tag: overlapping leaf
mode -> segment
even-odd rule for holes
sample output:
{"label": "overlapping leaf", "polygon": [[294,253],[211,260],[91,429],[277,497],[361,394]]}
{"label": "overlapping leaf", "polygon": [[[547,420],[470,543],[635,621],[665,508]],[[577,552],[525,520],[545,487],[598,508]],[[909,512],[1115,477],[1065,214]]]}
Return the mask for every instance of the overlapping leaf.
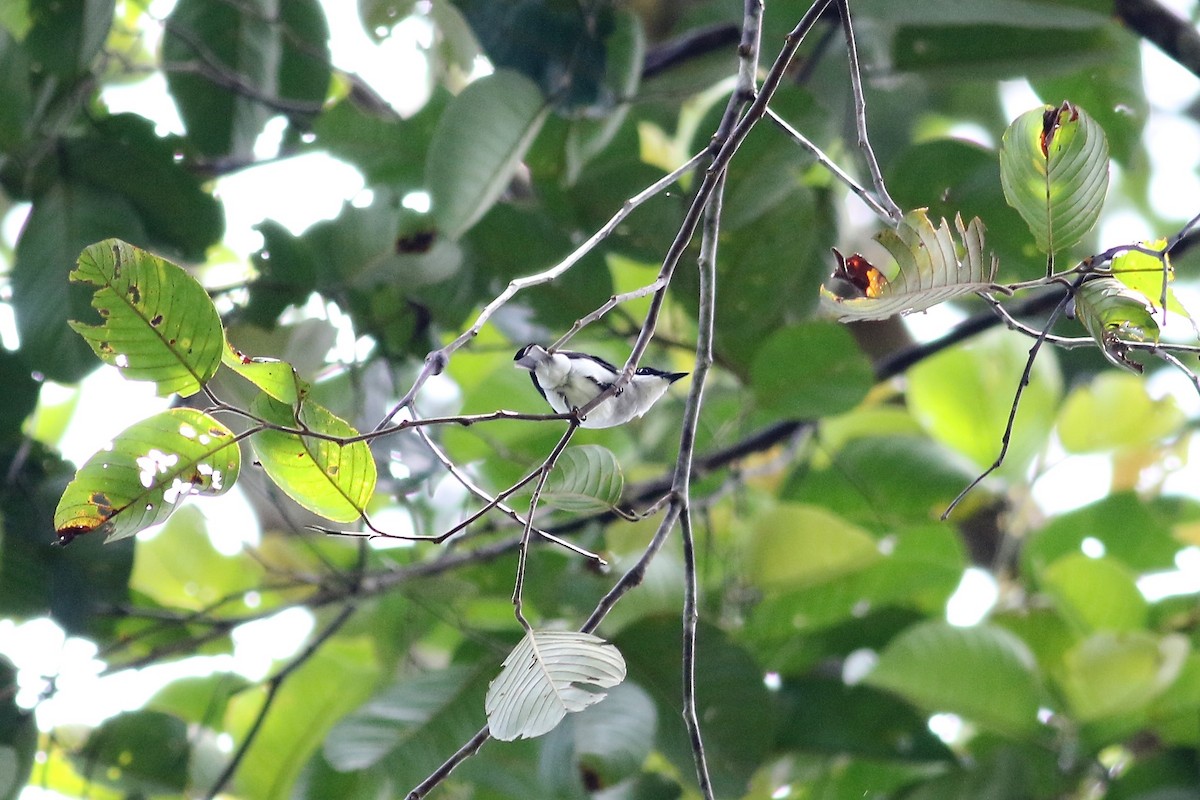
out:
{"label": "overlapping leaf", "polygon": [[1076,316],[1099,345],[1106,359],[1116,366],[1139,373],[1143,371],[1142,365],[1128,358],[1128,342],[1158,341],[1160,331],[1154,316],[1154,305],[1143,293],[1130,288],[1114,277],[1104,276],[1087,281],[1080,286],[1075,295]]}
{"label": "overlapping leaf", "polygon": [[1064,100],[1060,107],[1047,106],[1027,112],[1016,119],[1004,133],[1000,150],[1001,179],[1006,199],[1021,215],[1029,227],[1039,248],[1050,255],[1076,244],[1094,225],[1100,213],[1108,187],[1108,148],[1105,134],[1098,124],[1078,106]]}
{"label": "overlapping leaf", "polygon": [[[336,522],[351,522],[358,519],[374,491],[377,476],[376,467],[368,445],[364,440],[344,445],[326,438],[296,435],[275,430],[264,430],[251,438],[254,452],[270,478],[290,497],[306,509]],[[327,409],[310,401],[303,401],[298,415],[290,405],[280,402],[265,392],[256,397],[251,406],[251,413],[274,424],[291,428],[300,428],[327,436],[346,438],[356,436],[357,431]]]}
{"label": "overlapping leaf", "polygon": [[308,384],[300,379],[295,370],[288,362],[276,359],[249,357],[228,343],[222,354],[222,362],[231,369],[275,399],[283,403],[293,404],[307,392]]}
{"label": "overlapping leaf", "polygon": [[71,280],[97,287],[92,302],[104,321],[100,326],[73,321],[69,323],[106,363],[117,366],[127,379],[155,381],[160,397],[176,393],[187,397],[197,392],[217,371],[224,347],[224,334],[218,314],[203,287],[182,269],[154,255],[114,238],[88,246],[79,257],[77,268],[70,273]]}
{"label": "overlapping leaf", "polygon": [[1165,238],[1152,241],[1139,242],[1140,247],[1161,253],[1161,257],[1137,250],[1127,250],[1113,258],[1111,269],[1113,276],[1130,288],[1145,295],[1152,305],[1161,312],[1164,298],[1166,310],[1188,319],[1195,326],[1195,321],[1177,298],[1169,284],[1175,279],[1175,271],[1167,251],[1168,242]]}
{"label": "overlapping leaf", "polygon": [[606,693],[598,690],[615,686],[625,679],[626,669],[625,661],[616,647],[591,634],[568,631],[530,631],[505,660],[500,674],[490,685],[484,704],[492,736],[503,741],[541,736],[556,727],[567,713],[580,711],[604,699]]}
{"label": "overlapping leaf", "polygon": [[601,445],[582,445],[566,448],[559,459],[554,472],[548,478],[541,494],[542,500],[549,505],[568,511],[578,512],[603,511],[613,508],[620,499],[624,483],[624,478],[617,458],[611,451]]}
{"label": "overlapping leaf", "polygon": [[924,310],[944,301],[976,292],[998,289],[993,283],[998,261],[984,256],[984,224],[976,217],[966,226],[958,215],[954,220],[961,241],[956,242],[945,219],[935,228],[923,208],[908,213],[896,230],[886,229],[873,237],[896,261],[891,267],[883,269],[876,267],[857,254],[844,259],[828,285],[821,286],[821,305],[840,321],[879,320],[898,314]]}
{"label": "overlapping leaf", "polygon": [[188,494],[221,495],[233,485],[240,469],[240,450],[233,440],[233,433],[220,422],[197,410],[177,407],[137,423],[118,435],[111,444],[88,460],[67,487],[55,511],[54,522],[60,544],[68,544],[74,537],[96,531],[104,532],[107,542],[123,538],[165,520]]}

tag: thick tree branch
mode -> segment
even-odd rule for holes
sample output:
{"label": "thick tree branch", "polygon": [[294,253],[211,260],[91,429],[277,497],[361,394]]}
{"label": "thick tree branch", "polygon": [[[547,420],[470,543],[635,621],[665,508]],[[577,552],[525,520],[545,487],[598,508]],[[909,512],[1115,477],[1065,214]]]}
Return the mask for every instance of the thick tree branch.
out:
{"label": "thick tree branch", "polygon": [[1200,77],[1200,33],[1187,21],[1179,17],[1155,0],[1115,0],[1115,16],[1139,36],[1154,44],[1167,55],[1194,74]]}

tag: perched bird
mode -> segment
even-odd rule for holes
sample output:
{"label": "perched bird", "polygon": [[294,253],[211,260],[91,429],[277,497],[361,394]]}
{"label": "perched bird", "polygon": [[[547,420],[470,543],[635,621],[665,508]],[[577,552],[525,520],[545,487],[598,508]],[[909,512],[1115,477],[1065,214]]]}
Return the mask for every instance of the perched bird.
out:
{"label": "perched bird", "polygon": [[[620,370],[601,358],[584,353],[569,351],[550,352],[536,344],[529,344],[517,351],[514,360],[518,367],[529,370],[534,386],[556,413],[569,413],[584,406],[618,380]],[[616,426],[641,416],[663,395],[672,383],[688,374],[681,372],[665,372],[647,367],[637,369],[629,382],[620,390],[589,411],[580,424],[588,428],[603,428]]]}

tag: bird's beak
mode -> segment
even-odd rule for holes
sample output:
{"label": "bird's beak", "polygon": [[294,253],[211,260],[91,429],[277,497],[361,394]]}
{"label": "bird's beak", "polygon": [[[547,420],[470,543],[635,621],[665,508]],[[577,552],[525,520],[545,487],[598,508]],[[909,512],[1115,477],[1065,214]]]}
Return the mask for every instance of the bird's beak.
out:
{"label": "bird's beak", "polygon": [[527,354],[514,360],[515,366],[531,371],[535,370],[536,362],[535,360],[531,355]]}

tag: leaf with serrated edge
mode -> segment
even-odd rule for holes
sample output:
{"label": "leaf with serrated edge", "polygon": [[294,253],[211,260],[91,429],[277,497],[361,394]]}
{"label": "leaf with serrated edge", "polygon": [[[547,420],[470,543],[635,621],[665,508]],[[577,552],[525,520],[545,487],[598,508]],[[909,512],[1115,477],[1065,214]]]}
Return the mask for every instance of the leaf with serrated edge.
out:
{"label": "leaf with serrated edge", "polygon": [[960,216],[956,216],[955,225],[961,238],[961,247],[955,243],[945,219],[935,229],[924,208],[908,212],[896,230],[886,229],[874,237],[895,259],[885,284],[876,297],[842,298],[823,285],[820,290],[822,308],[842,322],[885,319],[896,314],[905,314],[923,310],[951,299],[981,291],[998,290],[993,281],[998,266],[995,257],[987,260],[984,255],[984,225],[976,216],[965,226]]}
{"label": "leaf with serrated edge", "polygon": [[127,379],[155,381],[160,397],[176,393],[186,397],[196,393],[216,373],[224,346],[224,334],[217,311],[202,286],[180,267],[115,238],[89,245],[80,255],[77,268],[70,273],[70,280],[97,287],[91,303],[105,321],[99,326],[72,321],[68,324],[85,339],[103,362],[116,366]]}
{"label": "leaf with serrated edge", "polygon": [[[360,441],[347,445],[321,438],[296,435],[273,430],[264,430],[254,436],[251,441],[255,454],[269,477],[291,498],[310,511],[337,522],[351,522],[359,518],[373,494],[377,476],[376,467],[367,442]],[[298,417],[291,406],[279,402],[264,392],[256,397],[251,406],[251,413],[275,424],[292,428],[300,427],[317,433],[346,438],[359,435],[350,425],[325,408],[311,401],[302,402]]]}
{"label": "leaf with serrated edge", "polygon": [[619,462],[611,451],[599,445],[590,444],[566,448],[562,453],[553,472],[547,480],[540,498],[549,505],[563,510],[582,513],[612,509],[620,499],[624,481]]}
{"label": "leaf with serrated edge", "polygon": [[1055,253],[1074,245],[1096,224],[1105,199],[1109,180],[1107,139],[1102,128],[1078,106],[1065,101],[1059,108],[1047,105],[1022,114],[1004,132],[1000,151],[1001,181],[1006,201],[1021,214],[1042,252]]}
{"label": "leaf with serrated edge", "polygon": [[1142,372],[1142,366],[1128,358],[1128,342],[1158,341],[1160,331],[1153,314],[1154,306],[1144,294],[1129,288],[1116,278],[1105,276],[1087,281],[1080,286],[1075,295],[1075,308],[1077,317],[1098,344],[1106,359],[1116,366],[1138,373]]}
{"label": "leaf with serrated edge", "polygon": [[222,355],[222,363],[281,403],[293,404],[307,392],[309,386],[300,379],[295,370],[288,362],[275,359],[249,357],[228,343]]}
{"label": "leaf with serrated edge", "polygon": [[556,727],[568,713],[577,712],[602,700],[607,693],[584,687],[612,688],[624,680],[626,673],[625,661],[616,647],[591,634],[566,631],[530,631],[505,660],[500,675],[490,684],[485,705],[491,736],[504,741],[541,736]]}
{"label": "leaf with serrated edge", "polygon": [[124,538],[165,520],[187,495],[220,495],[234,484],[240,469],[240,453],[232,432],[218,421],[196,409],[180,408],[164,412],[130,426],[84,464],[64,492],[55,513],[54,522],[60,544],[68,544],[74,537],[99,530],[106,534],[106,542]]}

